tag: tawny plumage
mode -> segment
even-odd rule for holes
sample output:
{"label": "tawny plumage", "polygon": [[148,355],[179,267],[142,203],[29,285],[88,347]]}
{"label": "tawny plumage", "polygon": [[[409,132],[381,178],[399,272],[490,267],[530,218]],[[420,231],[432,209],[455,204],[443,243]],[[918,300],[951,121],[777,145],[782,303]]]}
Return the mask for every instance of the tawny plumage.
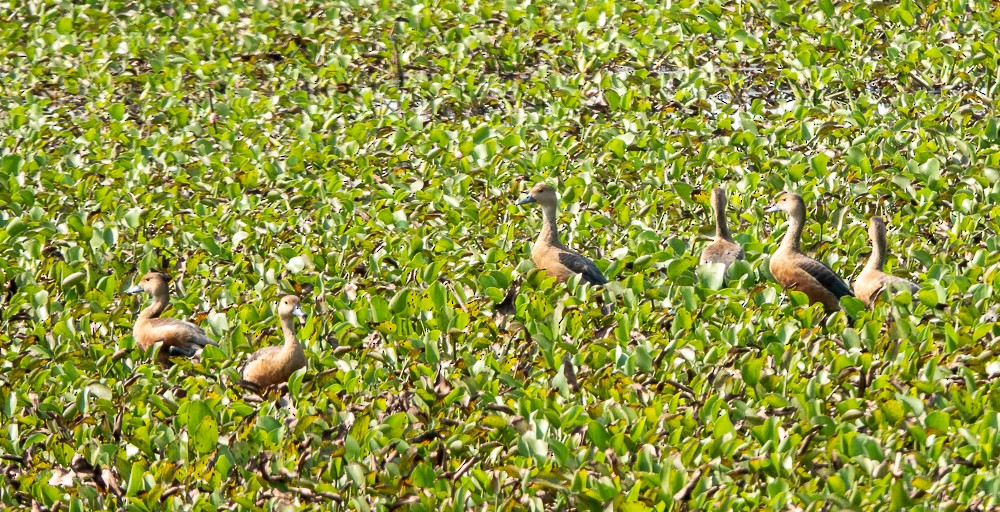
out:
{"label": "tawny plumage", "polygon": [[162,344],[160,355],[161,363],[169,356],[192,356],[206,345],[218,345],[215,341],[211,340],[201,328],[189,322],[173,318],[159,318],[169,304],[169,275],[156,271],[145,274],[136,285],[125,292],[131,294],[146,292],[153,297],[153,302],[139,314],[133,329],[133,336],[139,346],[147,350],[156,343]]}
{"label": "tawny plumage", "polygon": [[823,263],[807,256],[801,252],[800,243],[806,215],[804,202],[800,195],[792,193],[783,193],[764,211],[769,212],[783,211],[787,214],[789,222],[788,228],[778,249],[771,257],[769,268],[776,281],[786,289],[796,290],[806,294],[812,303],[822,303],[828,312],[840,310],[839,299],[844,296],[853,296],[850,287],[831,269]]}
{"label": "tawny plumage", "polygon": [[564,282],[576,274],[581,274],[583,279],[590,284],[603,285],[608,283],[607,279],[596,265],[589,259],[571,250],[560,242],[558,230],[556,223],[558,202],[555,190],[550,186],[543,184],[537,184],[516,204],[538,203],[542,208],[544,218],[542,228],[532,250],[532,258],[537,268],[544,271],[548,275],[556,278],[558,282]]}
{"label": "tawny plumage", "polygon": [[860,299],[870,306],[882,290],[893,288],[909,289],[914,294],[921,288],[914,283],[899,277],[886,274],[883,270],[887,256],[886,224],[880,216],[874,216],[870,220],[868,232],[871,240],[872,252],[865,266],[854,283],[854,291]]}
{"label": "tawny plumage", "polygon": [[727,271],[729,266],[737,260],[744,259],[744,252],[742,247],[733,240],[727,225],[726,214],[727,198],[724,190],[720,186],[712,190],[711,203],[714,211],[716,230],[715,238],[702,252],[699,264],[722,263]]}
{"label": "tawny plumage", "polygon": [[279,346],[271,346],[260,349],[251,355],[242,367],[241,373],[244,380],[251,382],[262,388],[276,385],[286,382],[293,372],[306,366],[306,358],[305,353],[295,334],[294,318],[306,316],[301,308],[299,297],[292,295],[287,295],[280,300],[278,310],[279,321],[284,337],[284,344]]}

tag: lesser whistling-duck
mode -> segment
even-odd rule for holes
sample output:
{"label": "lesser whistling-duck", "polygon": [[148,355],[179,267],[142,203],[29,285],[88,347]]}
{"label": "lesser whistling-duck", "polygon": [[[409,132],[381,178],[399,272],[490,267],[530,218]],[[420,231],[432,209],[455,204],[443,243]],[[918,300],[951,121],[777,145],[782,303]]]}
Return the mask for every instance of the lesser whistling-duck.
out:
{"label": "lesser whistling-duck", "polygon": [[870,306],[882,290],[891,288],[896,289],[908,289],[914,294],[921,288],[914,283],[902,278],[886,274],[883,270],[887,256],[886,225],[882,217],[876,216],[870,219],[868,232],[871,240],[872,252],[865,266],[854,283],[854,290],[860,299]]}
{"label": "lesser whistling-duck", "polygon": [[822,303],[828,312],[840,310],[839,299],[844,296],[853,296],[850,287],[831,269],[823,263],[807,256],[801,252],[800,243],[806,215],[804,200],[797,194],[786,192],[777,197],[773,203],[764,210],[768,212],[784,211],[787,215],[789,222],[788,228],[777,250],[771,257],[769,268],[776,281],[785,288],[799,291],[806,294],[812,303]]}
{"label": "lesser whistling-duck", "polygon": [[296,338],[294,324],[294,317],[306,317],[300,305],[300,299],[292,294],[283,297],[279,303],[278,312],[279,320],[284,337],[284,344],[280,346],[272,346],[259,349],[251,355],[242,367],[242,378],[263,388],[280,384],[286,382],[293,372],[306,366],[306,357],[302,346]]}
{"label": "lesser whistling-duck", "polygon": [[734,241],[729,231],[726,219],[726,212],[727,198],[724,190],[720,186],[712,190],[711,204],[714,211],[716,230],[714,241],[703,250],[700,260],[700,264],[721,263],[726,270],[737,260],[744,259],[744,252],[742,247]]}
{"label": "lesser whistling-duck", "polygon": [[204,346],[218,344],[207,336],[203,329],[191,323],[179,319],[159,317],[169,304],[169,293],[168,284],[171,278],[164,273],[153,271],[144,275],[136,285],[126,291],[126,293],[133,294],[145,292],[153,297],[153,302],[140,313],[133,328],[133,336],[140,347],[147,350],[156,343],[163,344],[160,355],[161,359],[171,356],[182,356],[191,357]]}
{"label": "lesser whistling-duck", "polygon": [[537,268],[544,271],[548,275],[556,278],[557,282],[564,282],[576,274],[581,274],[583,279],[591,284],[602,285],[609,283],[607,279],[596,265],[589,259],[571,250],[560,242],[558,230],[556,223],[557,213],[557,194],[551,186],[544,184],[537,184],[516,204],[521,205],[532,203],[537,203],[542,207],[544,219],[541,230],[532,250],[532,258]]}

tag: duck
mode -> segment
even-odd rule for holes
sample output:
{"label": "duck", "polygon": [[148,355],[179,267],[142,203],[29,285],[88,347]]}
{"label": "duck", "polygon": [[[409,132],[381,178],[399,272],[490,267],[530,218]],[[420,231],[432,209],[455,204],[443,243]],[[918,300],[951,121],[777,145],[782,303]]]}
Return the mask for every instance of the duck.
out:
{"label": "duck", "polygon": [[287,382],[292,373],[306,366],[306,358],[305,353],[295,334],[294,321],[296,317],[302,318],[306,316],[301,307],[299,297],[292,295],[286,295],[279,300],[278,309],[279,322],[284,336],[284,344],[279,346],[272,346],[259,349],[250,356],[241,367],[241,376],[243,380],[252,383],[260,388],[266,388]]}
{"label": "duck", "polygon": [[717,187],[712,190],[711,205],[714,211],[716,230],[714,240],[701,252],[700,265],[716,263],[723,264],[726,271],[737,260],[745,259],[743,248],[733,240],[727,225],[726,214],[727,198],[723,187]]}
{"label": "duck", "polygon": [[807,295],[811,303],[821,303],[828,313],[838,311],[840,297],[853,296],[851,289],[847,283],[825,264],[802,253],[800,248],[801,236],[805,222],[806,210],[804,201],[800,195],[788,191],[777,196],[774,202],[764,210],[769,213],[781,211],[787,214],[789,222],[788,228],[778,248],[770,259],[769,269],[777,282],[785,288],[800,291]]}
{"label": "duck", "polygon": [[884,219],[878,215],[870,218],[868,231],[872,247],[872,252],[865,266],[858,276],[854,283],[854,290],[859,298],[868,306],[872,306],[880,292],[888,288],[897,289],[908,289],[914,294],[921,289],[917,284],[903,278],[887,274],[883,270],[887,256],[886,225]]}
{"label": "duck", "polygon": [[146,350],[158,343],[162,344],[160,355],[161,362],[165,362],[167,357],[174,356],[192,357],[207,345],[219,345],[208,337],[203,329],[189,322],[173,318],[161,318],[160,316],[169,304],[169,284],[171,277],[163,272],[151,271],[143,276],[136,285],[125,291],[129,294],[146,293],[153,297],[153,302],[140,312],[133,328],[133,336],[139,346]]}
{"label": "duck", "polygon": [[544,219],[539,235],[532,249],[532,258],[537,268],[545,272],[548,276],[555,277],[557,282],[563,283],[575,275],[580,274],[583,280],[593,285],[606,285],[609,281],[593,261],[570,249],[560,242],[558,228],[556,224],[558,199],[555,189],[549,185],[543,183],[536,185],[528,191],[526,195],[518,201],[517,205],[536,203],[542,207]]}

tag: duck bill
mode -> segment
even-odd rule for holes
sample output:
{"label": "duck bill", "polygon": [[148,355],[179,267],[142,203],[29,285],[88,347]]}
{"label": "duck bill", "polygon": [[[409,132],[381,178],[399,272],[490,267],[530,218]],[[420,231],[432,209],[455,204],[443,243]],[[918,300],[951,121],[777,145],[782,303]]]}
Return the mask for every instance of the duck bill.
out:
{"label": "duck bill", "polygon": [[516,204],[519,205],[523,205],[533,203],[537,202],[536,201],[536,200],[532,195],[528,194],[519,200]]}
{"label": "duck bill", "polygon": [[305,319],[306,315],[302,309],[297,306],[293,309],[292,314],[296,317]]}
{"label": "duck bill", "polygon": [[772,213],[780,211],[780,209],[776,204],[772,204],[768,206],[764,209],[765,214],[766,213]]}
{"label": "duck bill", "polygon": [[141,293],[144,291],[142,287],[138,285],[136,285],[124,291],[125,295],[126,294],[132,295]]}

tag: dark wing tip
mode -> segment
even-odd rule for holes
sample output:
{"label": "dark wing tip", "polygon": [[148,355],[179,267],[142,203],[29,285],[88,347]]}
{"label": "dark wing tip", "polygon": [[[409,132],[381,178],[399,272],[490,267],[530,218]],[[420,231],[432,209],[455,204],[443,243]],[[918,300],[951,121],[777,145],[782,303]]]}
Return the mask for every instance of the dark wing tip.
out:
{"label": "dark wing tip", "polygon": [[197,350],[189,347],[185,347],[177,345],[172,345],[166,348],[170,356],[176,356],[191,357],[196,354]]}
{"label": "dark wing tip", "polygon": [[605,285],[610,281],[595,267],[593,268],[588,268],[588,270],[582,273],[583,277],[592,285]]}

